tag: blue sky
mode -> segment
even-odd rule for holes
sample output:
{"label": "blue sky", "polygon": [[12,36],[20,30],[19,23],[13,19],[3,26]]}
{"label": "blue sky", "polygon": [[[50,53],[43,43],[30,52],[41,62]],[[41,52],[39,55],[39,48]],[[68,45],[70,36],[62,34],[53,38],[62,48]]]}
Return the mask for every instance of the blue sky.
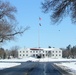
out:
{"label": "blue sky", "polygon": [[[18,25],[20,26],[27,27],[25,26],[30,26],[30,29],[26,31],[25,32],[22,36],[17,36],[15,40],[13,41],[7,42],[1,46],[3,47],[7,49],[8,49],[14,46],[18,46],[22,48],[24,47],[29,48],[27,47],[31,48],[34,47],[38,47],[38,26],[40,30],[40,47],[44,47],[45,48],[49,46],[59,48],[64,48],[68,45],[71,44],[72,46],[76,45],[76,25],[74,25],[72,24],[70,19],[69,17],[65,17],[63,21],[58,25],[52,25],[50,18],[50,13],[46,14],[43,13],[41,9],[41,1],[44,1],[42,0],[8,0],[6,1],[10,1],[11,4],[15,6],[16,6],[16,7],[18,11],[16,14],[16,18],[19,23]],[[43,20],[39,21],[39,17],[43,18],[41,19]],[[42,26],[39,26],[39,24],[40,22]]]}

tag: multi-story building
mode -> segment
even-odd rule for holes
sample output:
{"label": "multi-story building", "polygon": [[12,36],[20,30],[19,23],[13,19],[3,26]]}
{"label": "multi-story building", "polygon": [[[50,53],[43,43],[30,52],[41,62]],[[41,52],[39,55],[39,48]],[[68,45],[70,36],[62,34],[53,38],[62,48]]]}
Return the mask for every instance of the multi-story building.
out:
{"label": "multi-story building", "polygon": [[51,58],[62,58],[62,50],[58,48],[24,48],[19,50],[18,51],[18,57],[21,58],[31,57],[42,58],[48,57]]}

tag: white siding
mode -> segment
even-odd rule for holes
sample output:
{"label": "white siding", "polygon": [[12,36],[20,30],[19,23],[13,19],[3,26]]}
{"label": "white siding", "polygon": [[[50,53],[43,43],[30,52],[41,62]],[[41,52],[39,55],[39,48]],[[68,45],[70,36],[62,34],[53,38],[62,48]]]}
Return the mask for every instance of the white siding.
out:
{"label": "white siding", "polygon": [[61,50],[57,48],[58,49],[54,48],[42,48],[42,50],[30,50],[30,48],[26,48],[18,50],[18,57],[20,58],[24,58],[32,56],[36,57],[38,57],[36,56],[40,54],[42,58],[46,57],[53,58],[62,58],[62,50]]}

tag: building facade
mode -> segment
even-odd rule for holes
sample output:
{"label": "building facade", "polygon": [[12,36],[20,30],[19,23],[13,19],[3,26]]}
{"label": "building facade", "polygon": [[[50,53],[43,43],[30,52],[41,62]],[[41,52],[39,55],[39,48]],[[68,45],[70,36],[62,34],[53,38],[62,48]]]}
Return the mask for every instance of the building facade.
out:
{"label": "building facade", "polygon": [[24,58],[29,57],[42,58],[47,58],[45,57],[52,58],[62,58],[62,50],[58,48],[25,48],[18,50],[18,58]]}

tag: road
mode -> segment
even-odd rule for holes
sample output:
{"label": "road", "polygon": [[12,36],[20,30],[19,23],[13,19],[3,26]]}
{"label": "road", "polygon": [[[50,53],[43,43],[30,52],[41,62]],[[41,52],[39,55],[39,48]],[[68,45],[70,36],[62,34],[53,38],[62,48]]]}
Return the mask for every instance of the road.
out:
{"label": "road", "polygon": [[0,75],[71,75],[69,74],[68,73],[63,71],[56,67],[53,63],[47,62],[40,62],[42,63],[38,62],[25,62],[27,63],[22,63],[20,64],[22,65],[11,68],[2,70],[0,70]]}

